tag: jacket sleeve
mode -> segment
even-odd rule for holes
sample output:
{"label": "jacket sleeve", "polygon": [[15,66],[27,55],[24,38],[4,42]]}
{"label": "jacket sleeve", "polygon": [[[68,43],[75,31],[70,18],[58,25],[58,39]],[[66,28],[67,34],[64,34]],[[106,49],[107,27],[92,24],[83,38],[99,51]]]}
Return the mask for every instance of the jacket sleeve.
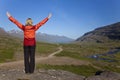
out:
{"label": "jacket sleeve", "polygon": [[13,16],[9,17],[9,20],[15,24],[21,29],[23,30],[24,29],[24,25],[19,22],[14,18],[12,17]]}
{"label": "jacket sleeve", "polygon": [[48,21],[48,17],[46,18],[37,24],[35,26],[35,30],[37,30]]}

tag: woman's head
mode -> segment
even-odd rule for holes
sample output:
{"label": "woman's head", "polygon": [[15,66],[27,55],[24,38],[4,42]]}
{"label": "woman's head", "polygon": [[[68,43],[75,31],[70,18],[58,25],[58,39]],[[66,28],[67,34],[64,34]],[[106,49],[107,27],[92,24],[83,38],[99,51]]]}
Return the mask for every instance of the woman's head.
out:
{"label": "woman's head", "polygon": [[28,26],[32,26],[33,24],[33,22],[31,18],[29,18],[26,20],[26,24],[24,25]]}

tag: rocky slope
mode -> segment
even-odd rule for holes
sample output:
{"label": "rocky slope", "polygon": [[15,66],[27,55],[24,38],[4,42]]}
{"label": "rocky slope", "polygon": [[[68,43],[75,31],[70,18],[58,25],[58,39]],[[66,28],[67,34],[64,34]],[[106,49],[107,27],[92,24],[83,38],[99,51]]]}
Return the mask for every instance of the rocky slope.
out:
{"label": "rocky slope", "polygon": [[96,74],[94,76],[84,77],[86,76],[77,75],[67,71],[59,70],[46,70],[40,69],[35,71],[35,73],[31,74],[26,74],[21,70],[17,69],[13,69],[11,70],[0,70],[0,80],[120,80],[120,74],[118,73],[111,72],[107,71]]}
{"label": "rocky slope", "polygon": [[5,36],[9,35],[9,33],[8,35],[4,29],[0,27],[0,36]]}
{"label": "rocky slope", "polygon": [[84,35],[76,40],[76,41],[81,42],[89,42],[87,41],[92,42],[96,42],[100,43],[112,40],[120,40],[120,22],[119,22],[117,23],[116,23],[109,25],[101,27],[98,28],[94,30],[84,34]]}

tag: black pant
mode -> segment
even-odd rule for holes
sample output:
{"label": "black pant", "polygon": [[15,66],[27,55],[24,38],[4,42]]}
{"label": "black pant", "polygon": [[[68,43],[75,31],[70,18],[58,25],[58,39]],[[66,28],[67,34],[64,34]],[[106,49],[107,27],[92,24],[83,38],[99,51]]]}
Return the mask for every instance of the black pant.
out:
{"label": "black pant", "polygon": [[24,61],[25,69],[25,73],[33,73],[34,72],[35,64],[35,50],[36,46],[24,46]]}

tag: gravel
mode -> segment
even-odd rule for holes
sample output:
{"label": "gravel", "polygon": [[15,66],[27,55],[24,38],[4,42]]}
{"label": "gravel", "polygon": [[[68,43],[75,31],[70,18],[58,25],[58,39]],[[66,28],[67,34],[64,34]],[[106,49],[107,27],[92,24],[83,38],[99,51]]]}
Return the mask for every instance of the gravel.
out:
{"label": "gravel", "polygon": [[23,70],[19,69],[7,69],[5,70],[0,70],[0,80],[120,80],[120,74],[115,72],[107,71],[101,72],[100,74],[87,77],[80,75],[75,74],[67,71],[59,70],[50,69],[52,70],[43,70],[45,69],[34,70],[36,71],[32,74],[25,74]]}
{"label": "gravel", "polygon": [[13,70],[0,70],[0,80],[84,80],[85,77],[83,76],[77,75],[70,72],[59,70],[37,70],[32,74],[25,74],[23,70],[15,69],[11,69]]}

